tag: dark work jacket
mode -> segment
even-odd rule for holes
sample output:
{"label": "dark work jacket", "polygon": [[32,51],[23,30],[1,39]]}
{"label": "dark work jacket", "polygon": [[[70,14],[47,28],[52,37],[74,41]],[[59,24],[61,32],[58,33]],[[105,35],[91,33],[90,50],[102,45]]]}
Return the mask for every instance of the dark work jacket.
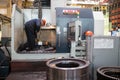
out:
{"label": "dark work jacket", "polygon": [[39,32],[41,23],[40,24],[41,20],[39,19],[33,19],[25,23],[25,28],[29,28],[30,32],[34,32],[35,38],[37,38],[37,32]]}

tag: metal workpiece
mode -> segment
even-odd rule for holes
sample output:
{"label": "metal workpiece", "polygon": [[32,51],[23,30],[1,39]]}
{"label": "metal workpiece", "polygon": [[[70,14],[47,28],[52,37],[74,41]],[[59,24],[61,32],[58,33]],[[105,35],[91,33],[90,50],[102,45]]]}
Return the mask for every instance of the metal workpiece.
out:
{"label": "metal workpiece", "polygon": [[97,80],[119,80],[120,78],[120,67],[118,66],[114,67],[99,67],[97,70]]}
{"label": "metal workpiece", "polygon": [[46,63],[49,68],[48,79],[51,80],[89,80],[89,62],[84,60],[77,59],[71,58],[65,58],[61,59],[56,59],[50,60]]}

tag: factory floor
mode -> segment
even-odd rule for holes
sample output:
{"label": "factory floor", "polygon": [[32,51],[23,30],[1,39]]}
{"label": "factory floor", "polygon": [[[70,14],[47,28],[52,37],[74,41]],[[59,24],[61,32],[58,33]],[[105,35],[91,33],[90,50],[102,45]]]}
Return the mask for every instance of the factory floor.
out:
{"label": "factory floor", "polygon": [[11,63],[11,69],[10,73],[6,79],[4,80],[47,80],[48,67],[46,65],[46,61],[28,61],[30,62],[26,61],[14,61],[12,62]]}
{"label": "factory floor", "polygon": [[45,71],[40,71],[38,72],[14,72],[10,73],[10,75],[5,79],[8,80],[47,80],[46,73]]}

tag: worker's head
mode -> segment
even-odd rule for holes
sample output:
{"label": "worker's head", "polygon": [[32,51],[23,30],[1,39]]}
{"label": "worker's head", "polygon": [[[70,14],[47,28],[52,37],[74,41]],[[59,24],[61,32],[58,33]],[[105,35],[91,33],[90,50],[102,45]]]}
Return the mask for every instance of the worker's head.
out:
{"label": "worker's head", "polygon": [[86,31],[85,34],[87,36],[93,36],[93,32],[91,31]]}
{"label": "worker's head", "polygon": [[45,26],[46,22],[45,18],[44,20],[43,18],[41,21],[41,26]]}

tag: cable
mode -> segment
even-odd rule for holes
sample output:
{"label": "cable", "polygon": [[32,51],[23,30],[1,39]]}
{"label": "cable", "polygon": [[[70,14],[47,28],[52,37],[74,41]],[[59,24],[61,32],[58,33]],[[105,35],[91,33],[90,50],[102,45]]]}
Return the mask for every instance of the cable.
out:
{"label": "cable", "polygon": [[5,43],[5,45],[4,45],[6,50],[8,53],[10,61],[11,61],[11,54],[7,47],[8,42],[12,41],[10,40],[12,39],[8,39]]}

